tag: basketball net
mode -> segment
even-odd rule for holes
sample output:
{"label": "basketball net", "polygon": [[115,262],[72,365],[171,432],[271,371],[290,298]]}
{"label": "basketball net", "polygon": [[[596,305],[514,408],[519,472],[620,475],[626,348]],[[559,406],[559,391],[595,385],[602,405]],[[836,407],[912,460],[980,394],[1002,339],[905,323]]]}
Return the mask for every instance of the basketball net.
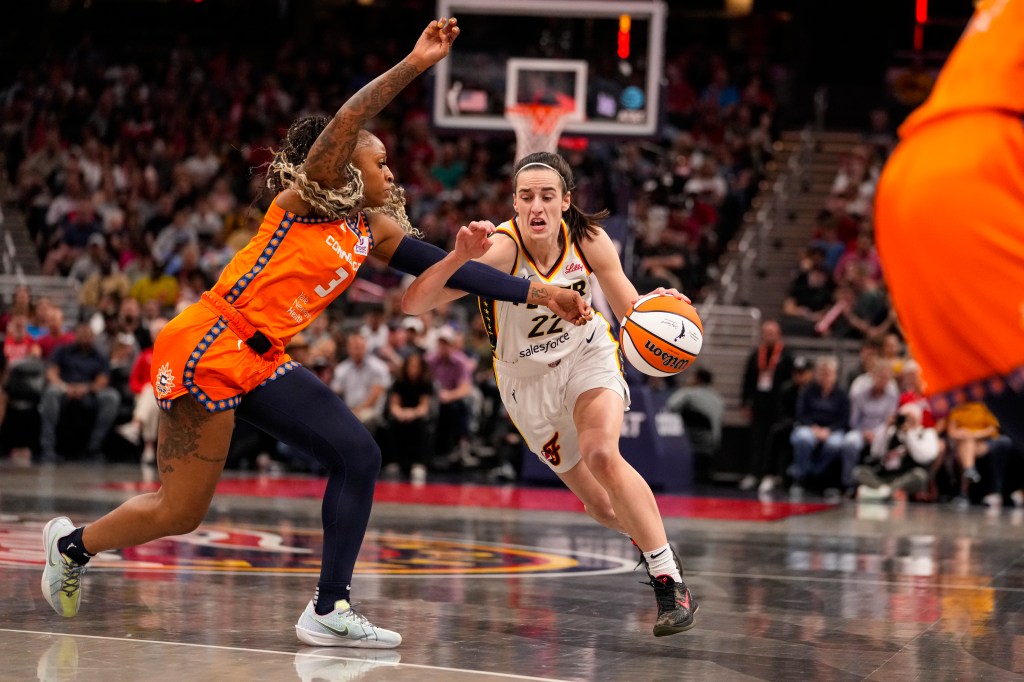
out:
{"label": "basketball net", "polygon": [[558,105],[540,104],[518,104],[506,108],[505,116],[514,129],[516,137],[516,162],[531,153],[542,151],[556,153],[562,131],[574,114],[573,109]]}

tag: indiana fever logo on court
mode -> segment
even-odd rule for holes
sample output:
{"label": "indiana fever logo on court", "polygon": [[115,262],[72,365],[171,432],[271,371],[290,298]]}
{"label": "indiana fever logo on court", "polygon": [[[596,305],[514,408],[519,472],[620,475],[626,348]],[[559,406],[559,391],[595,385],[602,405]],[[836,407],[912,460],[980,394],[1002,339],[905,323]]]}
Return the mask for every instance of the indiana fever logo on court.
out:
{"label": "indiana fever logo on court", "polygon": [[[188,535],[162,539],[139,547],[99,554],[90,563],[90,569],[131,571],[133,575],[164,572],[318,574],[320,569],[321,533],[317,531],[205,526]],[[631,561],[577,551],[561,553],[547,549],[398,534],[368,532],[356,566],[356,574],[401,575],[497,575],[508,574],[616,572],[631,569]],[[44,559],[40,541],[42,523],[33,521],[0,522],[0,566],[41,566]]]}

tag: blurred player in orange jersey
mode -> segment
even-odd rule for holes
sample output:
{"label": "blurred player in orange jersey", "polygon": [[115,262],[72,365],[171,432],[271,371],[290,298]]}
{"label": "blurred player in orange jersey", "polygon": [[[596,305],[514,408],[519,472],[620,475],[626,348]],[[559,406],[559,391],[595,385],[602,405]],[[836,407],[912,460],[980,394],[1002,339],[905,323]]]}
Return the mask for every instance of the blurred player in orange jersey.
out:
{"label": "blurred player in orange jersey", "polygon": [[1024,445],[1024,123],[1024,0],[980,0],[964,33],[944,67],[928,100],[908,117],[899,130],[901,140],[882,173],[876,200],[877,243],[894,304],[913,354],[921,365],[926,392],[939,412],[969,400],[984,401],[1010,436]]}
{"label": "blurred player in orange jersey", "polygon": [[[294,122],[268,173],[268,186],[277,193],[256,235],[227,265],[214,287],[167,325],[155,341],[151,381],[162,409],[156,460],[162,486],[157,492],[136,496],[94,523],[76,528],[66,516],[51,520],[43,530],[47,559],[42,581],[43,595],[57,613],[69,618],[79,611],[82,575],[92,554],[193,531],[204,518],[224,466],[236,416],[290,445],[308,451],[329,471],[322,509],[324,540],[318,589],[295,625],[298,639],[313,646],[391,648],[402,642],[399,634],[373,625],[349,606],[352,573],[369,517],[381,451],[348,407],[319,379],[288,356],[285,345],[347,288],[370,253],[404,271],[417,274],[444,257],[444,252],[405,235],[410,232],[401,191],[395,187],[382,142],[361,128],[415,77],[446,56],[459,31],[454,19],[432,20],[406,58],[353,95],[332,118],[312,117]],[[479,267],[451,279],[455,286],[515,301],[539,303],[573,322],[581,323],[589,310],[577,293],[515,279],[490,268]]]}

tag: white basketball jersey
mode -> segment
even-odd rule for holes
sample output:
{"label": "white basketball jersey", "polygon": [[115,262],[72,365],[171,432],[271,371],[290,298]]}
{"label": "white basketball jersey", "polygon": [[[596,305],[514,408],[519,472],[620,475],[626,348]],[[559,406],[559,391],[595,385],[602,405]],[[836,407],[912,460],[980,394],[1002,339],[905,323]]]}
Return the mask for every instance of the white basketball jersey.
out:
{"label": "white basketball jersey", "polygon": [[[597,315],[584,326],[575,326],[561,319],[546,307],[533,304],[518,304],[481,298],[478,303],[490,340],[495,359],[509,363],[536,363],[548,365],[564,358],[574,351],[594,333],[607,334],[607,323]],[[516,263],[510,275],[538,282],[576,290],[589,305],[592,296],[591,270],[578,246],[571,241],[565,221],[561,223],[563,251],[549,271],[542,272],[524,245],[516,219],[501,224],[497,230],[515,241],[517,248]],[[493,240],[506,238],[495,233]]]}

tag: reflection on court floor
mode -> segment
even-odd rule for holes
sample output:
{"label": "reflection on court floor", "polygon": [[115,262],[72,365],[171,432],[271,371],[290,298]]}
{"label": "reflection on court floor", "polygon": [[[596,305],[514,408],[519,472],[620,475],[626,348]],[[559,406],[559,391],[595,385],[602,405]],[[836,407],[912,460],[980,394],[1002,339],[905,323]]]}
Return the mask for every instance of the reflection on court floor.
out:
{"label": "reflection on court floor", "polygon": [[[39,594],[40,528],[57,511],[80,522],[95,518],[132,493],[138,474],[133,468],[0,470],[0,680],[213,680],[598,680],[804,680],[1020,679],[1024,666],[1024,512],[955,511],[941,506],[823,505],[807,508],[763,505],[755,501],[659,497],[659,505],[698,510],[693,517],[665,514],[668,531],[685,563],[687,583],[702,604],[696,629],[673,637],[653,638],[654,599],[628,539],[602,528],[563,500],[563,491],[427,485],[414,491],[382,486],[353,581],[353,599],[373,621],[400,630],[405,639],[399,650],[380,652],[306,648],[295,639],[293,625],[316,585],[320,537],[316,479],[228,479],[202,527],[195,533],[101,556],[86,578],[82,612],[73,620],[56,617]],[[270,496],[265,491],[288,488],[294,493]]]}

